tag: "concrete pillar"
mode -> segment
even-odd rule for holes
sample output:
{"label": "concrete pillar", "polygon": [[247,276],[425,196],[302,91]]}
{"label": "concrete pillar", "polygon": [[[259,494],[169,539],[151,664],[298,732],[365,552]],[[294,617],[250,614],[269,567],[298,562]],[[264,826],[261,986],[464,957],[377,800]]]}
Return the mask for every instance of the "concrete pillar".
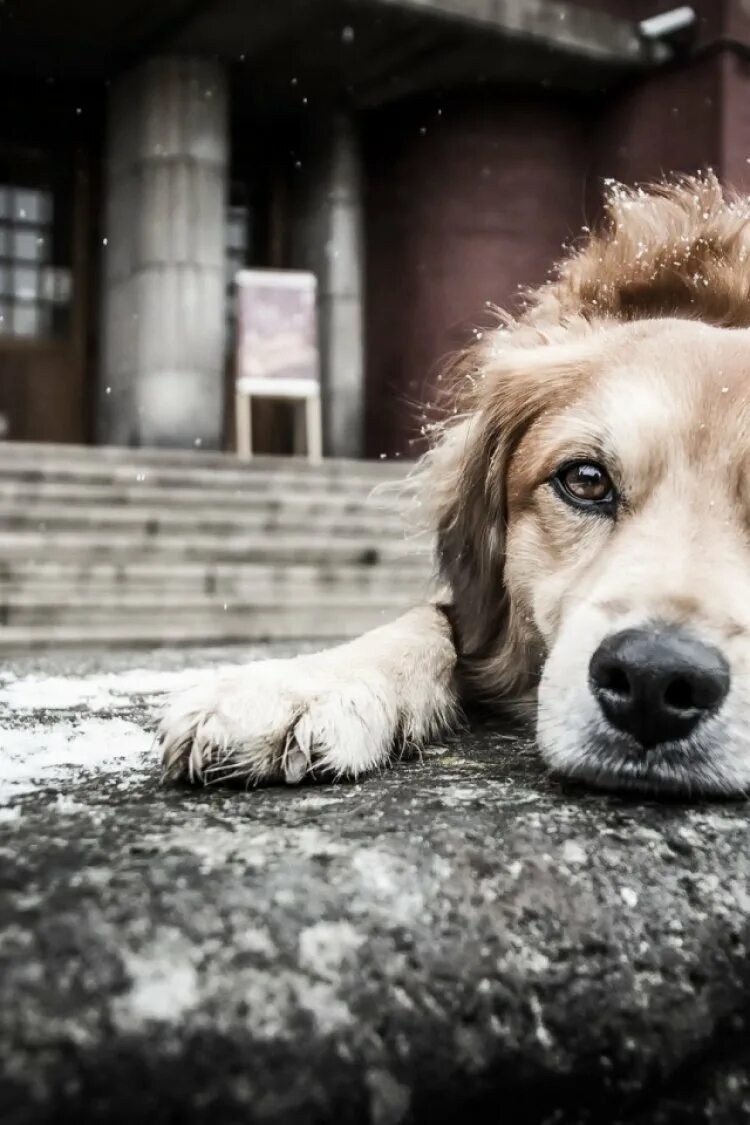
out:
{"label": "concrete pillar", "polygon": [[223,70],[214,62],[182,58],[153,58],[117,81],[110,96],[105,186],[103,344],[97,420],[97,441],[117,445],[218,448],[222,440],[225,315],[224,232],[228,150],[227,90]]}
{"label": "concrete pillar", "polygon": [[347,114],[340,112],[333,116],[311,136],[309,160],[302,170],[303,194],[294,231],[292,265],[312,270],[317,274],[323,401],[324,449],[329,456],[356,457],[363,456],[364,441],[363,211],[361,163],[356,125]]}

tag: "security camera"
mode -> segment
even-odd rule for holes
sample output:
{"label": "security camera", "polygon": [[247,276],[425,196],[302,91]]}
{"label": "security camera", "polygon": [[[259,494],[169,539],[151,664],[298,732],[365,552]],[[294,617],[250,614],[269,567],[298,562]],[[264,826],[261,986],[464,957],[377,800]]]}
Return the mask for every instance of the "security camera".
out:
{"label": "security camera", "polygon": [[638,24],[639,32],[643,38],[654,41],[673,40],[694,27],[697,21],[696,13],[691,6],[685,5],[670,10],[664,13],[647,18]]}

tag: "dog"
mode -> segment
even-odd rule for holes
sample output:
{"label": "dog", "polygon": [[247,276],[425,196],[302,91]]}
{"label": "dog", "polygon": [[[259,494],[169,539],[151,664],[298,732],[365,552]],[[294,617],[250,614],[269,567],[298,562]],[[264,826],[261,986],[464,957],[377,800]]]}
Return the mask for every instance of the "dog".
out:
{"label": "dog", "polygon": [[710,173],[635,189],[609,185],[603,224],[565,258],[549,282],[529,295],[522,311],[481,336],[457,361],[459,412],[443,425],[418,468],[418,482],[431,514],[445,596],[351,642],[318,654],[255,663],[170,699],[160,724],[165,774],[204,781],[299,782],[305,775],[356,778],[392,763],[404,748],[420,747],[452,726],[470,701],[536,700],[537,741],[542,757],[555,773],[601,787],[683,795],[742,795],[750,786],[750,201],[730,193]]}

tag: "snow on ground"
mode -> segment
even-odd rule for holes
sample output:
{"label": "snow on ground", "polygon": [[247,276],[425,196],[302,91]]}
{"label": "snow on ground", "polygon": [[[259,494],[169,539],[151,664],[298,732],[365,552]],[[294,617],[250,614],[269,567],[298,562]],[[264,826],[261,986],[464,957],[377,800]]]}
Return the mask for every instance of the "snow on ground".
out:
{"label": "snow on ground", "polygon": [[44,788],[70,788],[81,779],[105,775],[115,786],[129,785],[152,773],[158,760],[153,732],[117,712],[131,712],[134,706],[144,707],[144,715],[155,713],[162,694],[190,686],[221,669],[207,669],[188,668],[176,671],[137,669],[84,676],[16,676],[8,672],[0,673],[0,822],[18,814],[17,799]]}
{"label": "snow on ground", "polygon": [[188,687],[214,673],[229,669],[231,664],[208,669],[187,668],[176,671],[161,671],[141,669],[83,677],[69,676],[40,677],[32,675],[19,678],[7,673],[0,676],[0,719],[5,710],[29,711],[50,710],[66,710],[83,707],[93,712],[132,708],[133,696],[148,697]]}
{"label": "snow on ground", "polygon": [[145,731],[134,723],[117,718],[100,719],[64,720],[51,726],[35,723],[21,730],[0,726],[0,806],[13,806],[16,799],[41,787],[64,786],[92,774],[108,774],[119,783],[129,783],[149,772],[155,760],[153,734]]}

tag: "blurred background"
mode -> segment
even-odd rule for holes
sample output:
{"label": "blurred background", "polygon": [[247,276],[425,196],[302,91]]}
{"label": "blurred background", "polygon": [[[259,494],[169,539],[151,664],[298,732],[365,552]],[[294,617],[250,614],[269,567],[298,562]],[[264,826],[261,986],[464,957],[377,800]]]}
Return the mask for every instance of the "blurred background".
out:
{"label": "blurred background", "polygon": [[[688,6],[651,0],[112,0],[4,0],[0,5],[0,83],[6,108],[0,126],[0,514],[10,534],[1,550],[3,643],[172,638],[218,639],[263,632],[258,609],[281,612],[295,590],[311,611],[306,626],[289,624],[293,635],[353,630],[413,595],[426,572],[421,562],[379,571],[394,545],[393,517],[364,508],[365,494],[418,454],[445,357],[486,325],[491,305],[513,306],[520,287],[541,283],[566,241],[597,220],[605,178],[632,182],[708,166],[741,190],[750,179],[750,4],[745,0],[699,0]],[[246,268],[303,271],[313,276],[324,461],[318,465],[259,457],[247,469],[230,457],[237,444],[237,273]],[[299,427],[287,402],[265,397],[253,404],[251,436],[255,454],[289,455],[299,449]],[[350,602],[324,602],[332,589]]]}

